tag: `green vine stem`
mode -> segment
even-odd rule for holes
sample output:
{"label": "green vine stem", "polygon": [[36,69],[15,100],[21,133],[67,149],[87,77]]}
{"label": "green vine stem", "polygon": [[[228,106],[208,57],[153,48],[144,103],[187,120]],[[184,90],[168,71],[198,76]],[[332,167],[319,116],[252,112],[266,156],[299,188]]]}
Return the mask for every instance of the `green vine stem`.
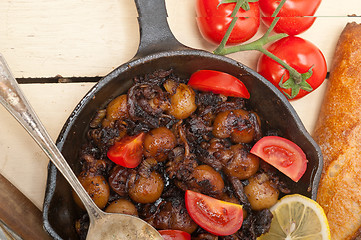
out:
{"label": "green vine stem", "polygon": [[236,5],[231,14],[232,20],[229,27],[228,28],[219,46],[218,47],[214,52],[216,54],[217,49],[221,50],[225,48],[226,42],[227,42],[234,27],[238,19],[238,17],[236,17],[237,12],[238,12],[241,7],[246,1],[247,0],[237,0]]}
{"label": "green vine stem", "polygon": [[286,0],[282,0],[272,15],[274,19],[265,34],[260,38],[250,43],[229,47],[226,48],[225,46],[237,20],[238,20],[238,17],[235,17],[240,8],[248,0],[237,0],[236,5],[231,15],[233,18],[227,31],[219,46],[215,49],[213,53],[219,55],[225,55],[241,51],[247,51],[254,50],[259,51],[274,60],[282,66],[288,71],[290,76],[294,81],[295,84],[299,84],[303,81],[302,74],[293,68],[276,56],[263,47],[267,44],[273,42],[288,36],[287,34],[283,33],[278,34],[270,36],[271,32],[277,23],[280,17],[276,17],[284,4]]}

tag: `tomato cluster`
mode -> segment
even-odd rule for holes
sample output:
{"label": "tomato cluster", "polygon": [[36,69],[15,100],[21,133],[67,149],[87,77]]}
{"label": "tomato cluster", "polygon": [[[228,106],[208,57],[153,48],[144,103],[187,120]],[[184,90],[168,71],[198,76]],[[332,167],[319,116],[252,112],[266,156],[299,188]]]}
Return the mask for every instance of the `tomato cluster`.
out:
{"label": "tomato cluster", "polygon": [[[286,0],[278,13],[277,9],[282,1],[278,0],[196,0],[197,23],[202,36],[208,41],[215,44],[220,44],[230,26],[232,30],[225,44],[226,46],[239,45],[251,39],[259,30],[260,21],[269,27],[274,20],[275,11],[279,18],[277,22],[273,27],[272,32],[286,34],[283,38],[274,42],[264,50],[276,57],[270,57],[263,54],[258,61],[257,71],[272,83],[289,99],[298,99],[306,95],[316,89],[325,79],[327,72],[327,67],[325,59],[322,53],[315,45],[308,41],[296,36],[310,28],[316,19],[314,15],[322,0]],[[296,76],[287,68],[279,62],[280,61],[289,66],[293,71],[299,73]],[[237,13],[233,12],[239,2],[243,3]],[[231,25],[232,19],[236,21]],[[233,19],[234,15],[237,19]],[[278,61],[275,60],[277,56]]]}

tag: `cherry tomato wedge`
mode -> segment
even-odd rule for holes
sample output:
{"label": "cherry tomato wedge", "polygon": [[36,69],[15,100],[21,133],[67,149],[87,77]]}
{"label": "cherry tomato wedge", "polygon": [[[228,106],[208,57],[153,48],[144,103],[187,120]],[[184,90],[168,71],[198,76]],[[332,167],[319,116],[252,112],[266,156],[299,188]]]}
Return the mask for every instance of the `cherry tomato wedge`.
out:
{"label": "cherry tomato wedge", "polygon": [[252,148],[250,152],[255,155],[259,157],[276,168],[294,181],[298,182],[305,172],[307,167],[307,160],[305,154],[300,147],[291,141],[287,139],[281,137],[275,136],[267,136],[260,139]]}
{"label": "cherry tomato wedge", "polygon": [[243,222],[243,213],[242,206],[237,204],[227,202],[216,199],[193,191],[187,190],[185,194],[185,200],[186,208],[189,214],[194,221],[201,227],[207,231],[213,234],[220,236],[224,236],[233,234],[239,230]]}
{"label": "cherry tomato wedge", "polygon": [[158,232],[160,233],[164,240],[191,240],[191,235],[189,233],[179,230],[159,230]]}
{"label": "cherry tomato wedge", "polygon": [[208,92],[212,92],[216,94],[222,94],[226,96],[239,97],[249,99],[250,95],[245,85],[237,78],[229,74],[222,72],[211,70],[199,70],[191,75],[188,85],[197,90]]}
{"label": "cherry tomato wedge", "polygon": [[138,166],[142,159],[143,145],[145,135],[144,131],[139,134],[134,136],[127,136],[123,137],[120,141],[115,143],[114,145],[110,147],[107,153],[108,158],[115,163],[124,167],[130,168],[134,168]]}

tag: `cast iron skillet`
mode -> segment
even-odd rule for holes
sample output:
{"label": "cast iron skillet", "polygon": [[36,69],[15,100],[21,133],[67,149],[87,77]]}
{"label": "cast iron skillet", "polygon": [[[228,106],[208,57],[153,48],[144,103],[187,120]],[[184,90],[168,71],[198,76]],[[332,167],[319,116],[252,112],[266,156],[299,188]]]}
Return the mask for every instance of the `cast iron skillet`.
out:
{"label": "cast iron skillet", "polygon": [[[121,94],[125,93],[132,84],[133,77],[150,73],[157,69],[168,69],[173,68],[178,75],[185,77],[200,69],[209,69],[223,71],[242,79],[251,94],[251,106],[261,117],[269,122],[273,128],[280,129],[286,137],[299,145],[305,152],[309,161],[306,173],[297,184],[290,181],[292,193],[298,193],[315,199],[322,168],[322,157],[320,149],[307,132],[297,114],[288,101],[276,88],[261,76],[252,70],[238,62],[226,57],[215,55],[205,51],[191,49],[180,44],[172,34],[167,23],[167,15],[164,0],[135,0],[139,15],[140,35],[140,44],[137,54],[133,59],[117,68],[98,82],[79,103],[65,124],[57,140],[57,145],[75,172],[80,173],[79,154],[79,149],[84,140],[91,119],[98,109],[103,108],[112,99]],[[48,179],[43,211],[44,226],[47,232],[55,239],[78,239],[74,226],[74,222],[80,215],[73,201],[70,187],[64,178],[57,171],[54,165],[50,162],[48,170]]]}

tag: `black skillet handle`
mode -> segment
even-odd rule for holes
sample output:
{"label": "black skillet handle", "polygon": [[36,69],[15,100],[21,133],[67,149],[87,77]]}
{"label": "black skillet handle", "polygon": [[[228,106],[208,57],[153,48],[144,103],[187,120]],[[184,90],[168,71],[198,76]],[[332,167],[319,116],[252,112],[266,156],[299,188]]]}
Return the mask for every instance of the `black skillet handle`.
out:
{"label": "black skillet handle", "polygon": [[174,36],[171,31],[167,21],[167,17],[168,17],[165,4],[165,0],[134,0],[136,5],[139,17],[138,18],[140,33],[140,42],[137,54],[136,54],[135,58],[142,57],[151,54],[164,51],[177,50],[184,50],[189,48],[181,44]]}

